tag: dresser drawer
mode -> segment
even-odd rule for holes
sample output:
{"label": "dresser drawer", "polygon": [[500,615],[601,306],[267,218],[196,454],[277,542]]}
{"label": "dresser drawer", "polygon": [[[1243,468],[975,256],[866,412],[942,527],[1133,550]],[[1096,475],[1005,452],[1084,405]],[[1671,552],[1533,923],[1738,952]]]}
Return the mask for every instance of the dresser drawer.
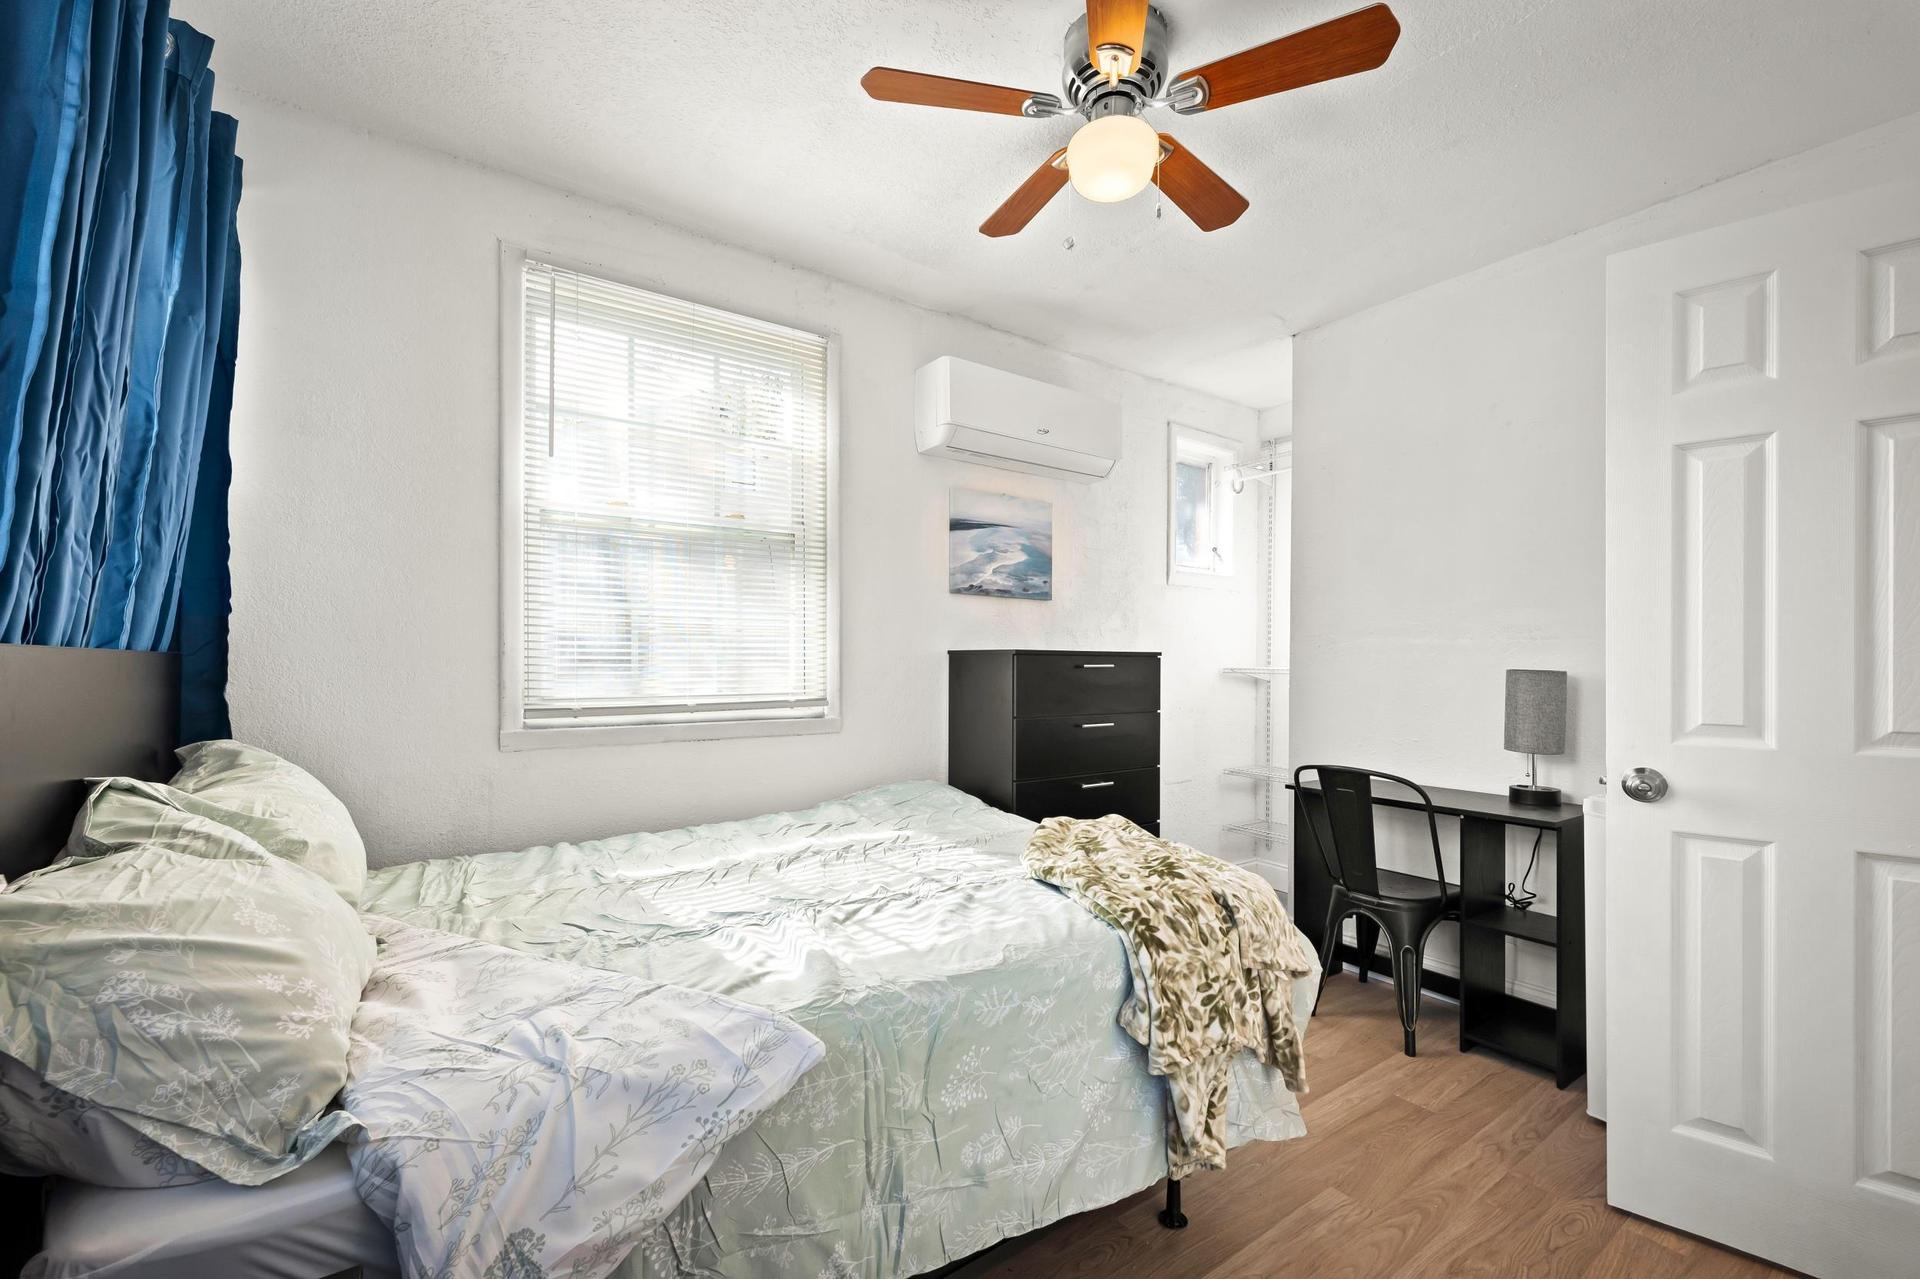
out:
{"label": "dresser drawer", "polygon": [[1157,655],[1134,653],[1090,654],[1019,653],[1014,660],[1014,713],[1018,716],[1068,716],[1097,712],[1120,713],[1155,711],[1160,707],[1160,661]]}
{"label": "dresser drawer", "polygon": [[1015,783],[1015,813],[1034,821],[1052,817],[1091,818],[1116,813],[1155,831],[1159,817],[1159,769],[1155,767],[1073,778]]}
{"label": "dresser drawer", "polygon": [[1071,776],[1150,767],[1158,764],[1159,716],[1158,712],[1089,714],[1066,717],[1022,718],[1015,720],[1014,778],[1020,781]]}

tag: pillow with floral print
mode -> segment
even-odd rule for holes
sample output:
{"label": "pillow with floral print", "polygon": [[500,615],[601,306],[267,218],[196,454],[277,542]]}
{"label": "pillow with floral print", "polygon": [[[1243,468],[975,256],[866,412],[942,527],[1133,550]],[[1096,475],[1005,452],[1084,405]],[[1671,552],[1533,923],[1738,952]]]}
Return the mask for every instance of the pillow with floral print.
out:
{"label": "pillow with floral print", "polygon": [[232,740],[212,740],[186,745],[176,752],[182,766],[170,782],[171,789],[192,798],[182,805],[216,818],[254,838],[269,852],[295,862],[326,879],[347,902],[356,904],[366,881],[367,867],[365,844],[346,806],[326,786],[302,768],[263,749]]}
{"label": "pillow with floral print", "polygon": [[142,845],[158,845],[205,857],[246,856],[269,851],[257,839],[214,816],[184,808],[179,801],[192,798],[165,785],[124,777],[98,779],[78,810],[63,855],[63,861],[90,860]]}
{"label": "pillow with floral print", "polygon": [[224,832],[236,832],[267,852],[302,866],[325,879],[348,904],[357,904],[367,873],[365,846],[345,805],[307,771],[262,749],[227,739],[194,743],[177,751],[182,766],[167,785],[122,777],[101,779],[77,816],[66,850],[69,857],[95,856],[148,841],[203,852],[224,842]]}
{"label": "pillow with floral print", "polygon": [[152,1188],[204,1181],[212,1174],[132,1128],[114,1113],[55,1088],[22,1063],[0,1053],[0,1174],[27,1177],[53,1175],[103,1187]]}
{"label": "pillow with floral print", "polygon": [[259,1184],[300,1165],[351,1124],[350,1116],[327,1109],[347,1077],[348,1029],[372,965],[374,946],[357,913],[322,878],[237,836],[219,852],[142,843],[90,858],[68,859],[0,889],[0,1049],[57,1090],[101,1108],[169,1151],[232,1183]]}

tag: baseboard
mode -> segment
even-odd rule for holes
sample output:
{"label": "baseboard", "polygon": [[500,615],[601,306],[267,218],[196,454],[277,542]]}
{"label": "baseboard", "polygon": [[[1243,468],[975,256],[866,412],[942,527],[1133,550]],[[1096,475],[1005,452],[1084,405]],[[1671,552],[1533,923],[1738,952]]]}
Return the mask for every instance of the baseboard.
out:
{"label": "baseboard", "polygon": [[[1423,991],[1457,1002],[1459,995],[1459,985],[1457,973],[1448,974],[1438,971],[1436,966],[1430,964],[1424,971],[1422,986]],[[1376,952],[1368,966],[1369,973],[1379,975],[1390,982],[1392,978],[1391,962],[1384,952]],[[1339,949],[1339,960],[1343,967],[1359,968],[1361,956],[1357,946],[1343,943]]]}

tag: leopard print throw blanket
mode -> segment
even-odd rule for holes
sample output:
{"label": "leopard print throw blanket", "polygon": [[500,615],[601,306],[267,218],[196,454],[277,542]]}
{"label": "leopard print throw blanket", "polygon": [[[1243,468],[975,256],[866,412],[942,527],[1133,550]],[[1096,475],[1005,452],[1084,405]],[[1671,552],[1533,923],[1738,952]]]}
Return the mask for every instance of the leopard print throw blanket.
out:
{"label": "leopard print throw blanket", "polygon": [[1159,839],[1121,816],[1088,820],[1049,818],[1032,835],[1023,858],[1031,876],[1056,887],[1121,934],[1129,961],[1133,988],[1118,1017],[1122,1030],[1147,1048],[1149,1073],[1167,1078],[1169,1176],[1225,1165],[1229,1067],[1235,1053],[1250,1048],[1264,1064],[1278,1068],[1291,1091],[1305,1093],[1303,1044],[1292,1006],[1292,983],[1319,970],[1310,944],[1289,920],[1270,885],[1251,872],[1183,845]]}

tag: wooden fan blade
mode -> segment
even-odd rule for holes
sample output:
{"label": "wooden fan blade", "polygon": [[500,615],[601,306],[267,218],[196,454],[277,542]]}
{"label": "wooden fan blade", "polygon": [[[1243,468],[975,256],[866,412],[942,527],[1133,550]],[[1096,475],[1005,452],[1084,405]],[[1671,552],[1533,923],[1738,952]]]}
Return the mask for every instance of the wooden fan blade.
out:
{"label": "wooden fan blade", "polygon": [[884,67],[874,67],[863,77],[860,84],[871,97],[878,100],[991,113],[1022,115],[1024,104],[1038,95],[1025,90]]}
{"label": "wooden fan blade", "polygon": [[992,237],[1002,237],[1021,231],[1046,206],[1068,181],[1068,175],[1063,163],[1066,148],[1061,148],[1037,169],[979,228],[982,234]]}
{"label": "wooden fan blade", "polygon": [[1249,201],[1182,146],[1169,134],[1160,135],[1163,146],[1170,149],[1156,169],[1155,182],[1169,199],[1184,211],[1201,230],[1210,232],[1232,224],[1248,209]]}
{"label": "wooden fan blade", "polygon": [[[1119,76],[1129,75],[1138,69],[1145,39],[1149,5],[1147,0],[1086,0],[1089,59],[1095,68],[1102,71],[1111,70]],[[1101,51],[1102,45],[1122,47],[1129,51],[1125,66],[1103,66]]]}
{"label": "wooden fan blade", "polygon": [[1400,26],[1387,4],[1378,4],[1202,66],[1175,78],[1174,84],[1197,77],[1207,84],[1205,108],[1209,110],[1377,68],[1386,61],[1400,34]]}

